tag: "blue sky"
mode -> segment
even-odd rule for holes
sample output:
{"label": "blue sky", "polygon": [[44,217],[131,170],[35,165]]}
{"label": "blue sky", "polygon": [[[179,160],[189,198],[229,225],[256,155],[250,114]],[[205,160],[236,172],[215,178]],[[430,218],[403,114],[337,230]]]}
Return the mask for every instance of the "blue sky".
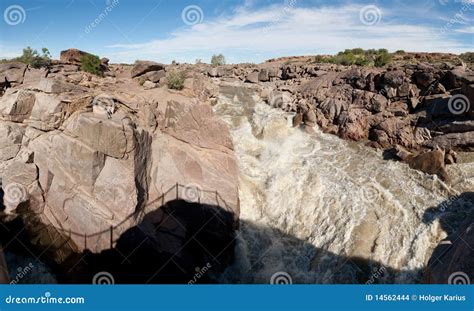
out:
{"label": "blue sky", "polygon": [[474,0],[403,0],[381,1],[279,0],[230,0],[224,1],[206,0],[61,0],[0,0],[0,9],[4,18],[0,21],[0,58],[13,57],[21,53],[23,47],[30,46],[38,50],[46,46],[57,59],[61,50],[74,47],[108,58],[113,62],[132,62],[138,59],[148,59],[168,63],[173,60],[193,63],[197,58],[208,62],[212,54],[223,53],[229,62],[260,62],[270,58],[289,55],[330,54],[346,48],[387,48],[391,50],[403,49],[407,51],[434,51],[460,53],[474,50]]}

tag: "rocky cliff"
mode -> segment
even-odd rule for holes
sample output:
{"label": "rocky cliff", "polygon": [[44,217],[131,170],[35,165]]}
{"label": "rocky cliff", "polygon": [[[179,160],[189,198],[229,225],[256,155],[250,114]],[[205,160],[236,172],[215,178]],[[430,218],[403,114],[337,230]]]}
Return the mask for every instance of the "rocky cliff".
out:
{"label": "rocky cliff", "polygon": [[[431,54],[409,55],[383,68],[345,66],[316,62],[314,58],[289,58],[272,60],[259,65],[247,64],[217,66],[178,64],[168,65],[141,60],[132,65],[108,64],[107,58],[101,61],[102,77],[80,71],[80,58],[85,52],[69,50],[61,53],[61,61],[55,61],[47,68],[36,69],[19,63],[0,64],[0,137],[0,175],[5,196],[5,218],[21,217],[34,245],[45,256],[65,266],[80,270],[85,257],[91,270],[104,268],[103,262],[112,262],[113,270],[124,273],[123,263],[130,258],[144,275],[159,277],[139,281],[183,282],[199,268],[210,264],[218,273],[233,260],[233,245],[239,218],[238,171],[231,138],[226,124],[214,115],[212,108],[222,81],[249,85],[271,106],[293,113],[293,124],[311,133],[316,125],[324,131],[348,140],[361,141],[407,163],[410,167],[439,177],[449,185],[452,179],[445,165],[457,162],[457,152],[469,152],[474,150],[474,73],[453,55]],[[183,73],[182,91],[167,88],[170,72]],[[187,276],[183,278],[159,278],[166,274]],[[126,278],[123,282],[137,282]]]}
{"label": "rocky cliff", "polygon": [[[207,96],[196,97],[193,87],[180,93],[164,88],[147,90],[132,80],[130,70],[138,70],[138,66],[127,69],[127,73],[110,71],[103,78],[80,71],[73,53],[62,53],[62,60],[47,68],[36,69],[20,64],[5,64],[0,66],[4,92],[0,100],[0,175],[4,192],[5,218],[22,217],[34,245],[49,258],[61,264],[86,251],[98,254],[116,247],[119,241],[137,245],[145,241],[156,241],[151,247],[178,262],[185,252],[187,256],[183,273],[194,273],[194,268],[209,262],[214,266],[225,266],[226,262],[214,262],[221,257],[228,262],[232,260],[234,229],[238,227],[239,210],[237,166],[228,129],[213,113]],[[138,226],[155,226],[133,242],[126,240],[125,234]],[[189,217],[205,207],[217,210],[205,219]],[[141,74],[155,70],[156,64],[142,64]],[[193,250],[185,250],[186,244],[197,244]],[[231,217],[217,217],[222,210]],[[214,235],[221,239],[210,239]],[[206,236],[200,240],[197,235]]]}

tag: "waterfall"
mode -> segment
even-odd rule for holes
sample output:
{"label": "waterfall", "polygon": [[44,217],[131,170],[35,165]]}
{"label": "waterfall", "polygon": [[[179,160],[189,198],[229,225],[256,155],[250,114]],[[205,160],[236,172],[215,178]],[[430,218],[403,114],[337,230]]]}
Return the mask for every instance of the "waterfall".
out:
{"label": "waterfall", "polygon": [[[421,281],[421,272],[438,242],[447,235],[437,219],[427,217],[426,210],[435,208],[450,198],[446,185],[436,177],[411,169],[404,163],[384,160],[382,152],[367,147],[362,143],[347,142],[333,135],[321,133],[316,127],[313,135],[301,129],[291,127],[292,114],[269,106],[259,98],[256,91],[242,86],[227,85],[221,86],[220,95],[213,109],[230,127],[240,171],[241,227],[237,235],[236,260],[233,266],[229,267],[218,281],[225,283],[269,283],[276,274],[288,275],[293,283],[357,283],[366,282],[389,283],[415,283]],[[465,178],[450,189],[451,194],[473,189],[472,179]],[[466,163],[453,168],[462,171],[474,171],[473,163]]]}

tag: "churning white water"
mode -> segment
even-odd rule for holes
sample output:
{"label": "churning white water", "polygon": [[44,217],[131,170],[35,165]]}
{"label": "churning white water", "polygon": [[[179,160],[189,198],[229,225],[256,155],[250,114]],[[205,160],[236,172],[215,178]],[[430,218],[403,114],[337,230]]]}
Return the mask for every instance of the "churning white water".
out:
{"label": "churning white water", "polygon": [[292,115],[266,105],[251,89],[240,86],[222,86],[218,101],[214,108],[215,112],[228,123],[233,139],[240,171],[241,228],[238,233],[235,264],[227,269],[219,281],[227,283],[268,283],[278,275],[277,281],[286,282],[291,278],[293,283],[358,283],[367,281],[377,283],[404,283],[419,282],[421,269],[425,267],[433,249],[446,234],[438,219],[425,216],[426,209],[439,207],[451,196],[474,189],[474,182],[467,172],[474,172],[473,162],[450,167],[457,178],[451,189],[436,178],[411,169],[403,163],[384,160],[381,153],[363,145],[344,141],[335,136],[321,133],[316,127],[314,136],[290,126]]}

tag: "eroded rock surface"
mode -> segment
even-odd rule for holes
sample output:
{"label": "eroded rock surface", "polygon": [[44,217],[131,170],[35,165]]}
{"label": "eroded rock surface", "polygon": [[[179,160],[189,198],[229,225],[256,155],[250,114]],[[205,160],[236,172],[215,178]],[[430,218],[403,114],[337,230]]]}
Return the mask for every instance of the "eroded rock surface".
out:
{"label": "eroded rock surface", "polygon": [[[22,217],[28,230],[35,237],[32,243],[46,252],[51,259],[59,263],[69,262],[74,254],[85,252],[101,254],[117,247],[117,243],[139,243],[143,241],[130,242],[138,236],[128,236],[137,226],[156,229],[144,230],[141,239],[149,239],[156,242],[148,245],[153,252],[161,253],[160,260],[166,261],[167,256],[176,256],[188,273],[214,256],[225,258],[225,262],[215,263],[220,270],[233,259],[233,247],[224,248],[234,242],[234,230],[238,227],[239,209],[237,167],[229,132],[225,124],[215,116],[210,105],[210,93],[206,85],[190,77],[187,83],[190,87],[179,94],[164,88],[144,89],[132,76],[145,76],[149,80],[159,82],[165,75],[164,66],[153,62],[139,62],[124,78],[120,69],[114,69],[110,76],[98,77],[79,71],[78,62],[83,53],[69,50],[61,54],[61,62],[56,62],[49,68],[34,72],[15,64],[1,67],[0,71],[12,83],[0,99],[0,176],[5,194],[3,212],[9,217]],[[191,209],[207,206],[232,216],[220,221],[213,213],[198,222]],[[192,248],[180,253],[193,237],[203,245],[201,249]],[[199,94],[193,85],[202,85]],[[175,218],[167,215],[177,209]],[[200,232],[203,238],[194,237]]]}

